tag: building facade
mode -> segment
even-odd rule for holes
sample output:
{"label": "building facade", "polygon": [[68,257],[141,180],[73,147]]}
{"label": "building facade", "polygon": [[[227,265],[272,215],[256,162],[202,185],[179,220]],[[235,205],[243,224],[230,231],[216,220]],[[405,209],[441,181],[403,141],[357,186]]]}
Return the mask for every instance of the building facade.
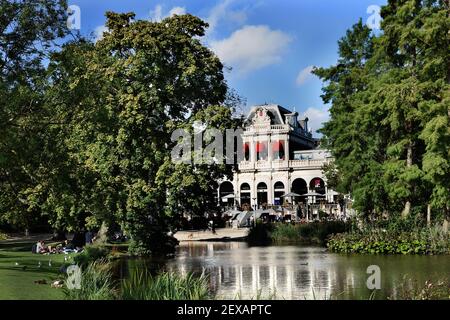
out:
{"label": "building facade", "polygon": [[[298,113],[290,111],[278,105],[253,106],[245,122],[243,137],[244,149],[244,160],[238,164],[231,181],[225,180],[219,183],[218,197],[221,206],[238,207],[248,206],[254,209],[264,208],[286,204],[315,203],[337,203],[337,193],[328,188],[322,169],[323,165],[331,160],[331,154],[326,150],[320,149],[318,140],[313,138],[312,134],[308,129],[308,119],[298,119]],[[291,192],[302,196],[288,197],[282,197]]]}

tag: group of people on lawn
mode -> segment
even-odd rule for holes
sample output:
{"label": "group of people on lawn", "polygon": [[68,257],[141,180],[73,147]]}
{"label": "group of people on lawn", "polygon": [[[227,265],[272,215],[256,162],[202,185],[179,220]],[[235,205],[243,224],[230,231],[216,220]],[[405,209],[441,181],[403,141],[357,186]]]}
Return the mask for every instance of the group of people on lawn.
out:
{"label": "group of people on lawn", "polygon": [[[54,254],[78,252],[82,251],[84,249],[80,246],[76,246],[72,241],[67,240],[54,246],[50,245],[46,246],[44,240],[39,240],[34,246],[33,244],[32,252],[38,254]],[[92,244],[96,238],[92,232],[87,232],[85,235],[85,244]]]}

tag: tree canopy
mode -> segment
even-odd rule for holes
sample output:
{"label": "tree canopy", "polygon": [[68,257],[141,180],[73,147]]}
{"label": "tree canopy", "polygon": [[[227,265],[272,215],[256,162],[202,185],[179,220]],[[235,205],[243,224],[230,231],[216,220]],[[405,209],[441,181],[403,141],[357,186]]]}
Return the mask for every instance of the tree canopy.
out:
{"label": "tree canopy", "polygon": [[[227,103],[228,87],[223,75],[223,65],[215,54],[203,45],[200,40],[208,25],[193,15],[176,15],[158,22],[135,20],[133,13],[120,14],[108,12],[106,26],[108,30],[99,41],[94,43],[79,37],[64,44],[61,50],[49,50],[46,54],[48,65],[34,64],[39,71],[36,82],[31,82],[15,96],[16,100],[10,108],[23,117],[15,123],[31,125],[1,137],[4,144],[0,153],[1,179],[1,218],[12,223],[27,212],[33,217],[45,217],[56,230],[80,231],[86,228],[97,228],[102,222],[119,224],[132,239],[131,251],[140,254],[172,250],[169,232],[176,216],[184,212],[200,214],[216,206],[213,192],[217,185],[217,179],[230,172],[230,168],[220,162],[187,166],[173,163],[170,156],[176,142],[171,140],[171,133],[178,128],[192,129],[193,121],[200,120],[208,126],[221,129],[236,124],[232,117],[232,107]],[[43,13],[43,21],[34,21],[44,32],[35,27],[36,40],[53,40],[65,34],[55,25],[46,26],[42,23],[54,21],[53,11]],[[44,51],[25,51],[23,61],[24,78],[31,79],[27,55],[44,56]],[[51,7],[56,12],[64,12],[65,4],[61,2]],[[1,118],[10,117],[7,108],[2,106]],[[29,104],[35,103],[37,107],[23,114]],[[41,10],[41,2],[36,1],[31,8]],[[13,97],[12,93],[4,93],[4,97]],[[9,1],[0,8],[8,8]],[[34,28],[28,24],[26,30]],[[35,90],[38,83],[41,89]]]}
{"label": "tree canopy", "polygon": [[401,0],[388,2],[382,9],[381,32],[377,36],[360,21],[339,42],[339,60],[337,65],[327,68],[317,68],[314,73],[325,81],[323,101],[331,104],[331,118],[321,130],[325,137],[325,145],[329,147],[335,157],[335,166],[339,173],[337,185],[338,190],[352,194],[357,209],[364,214],[400,213],[405,217],[413,211],[423,214],[427,205],[432,207],[436,215],[449,214],[450,206],[450,122],[449,84],[450,78],[450,26],[448,1]]}

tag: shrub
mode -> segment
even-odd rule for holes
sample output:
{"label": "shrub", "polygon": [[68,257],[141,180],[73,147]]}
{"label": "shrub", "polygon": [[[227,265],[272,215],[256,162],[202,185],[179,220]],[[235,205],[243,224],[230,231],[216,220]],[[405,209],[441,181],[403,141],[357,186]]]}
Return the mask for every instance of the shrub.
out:
{"label": "shrub", "polygon": [[153,276],[145,270],[134,270],[129,279],[122,280],[121,293],[122,299],[127,300],[203,300],[209,298],[208,284],[207,279],[203,276],[197,277],[192,274],[184,276],[175,273],[167,272]]}
{"label": "shrub", "polygon": [[279,243],[281,242],[298,241],[299,239],[300,234],[299,233],[299,229],[297,225],[289,224],[277,223],[270,234],[270,237],[272,241]]}
{"label": "shrub", "polygon": [[317,222],[302,224],[287,224],[283,223],[265,224],[258,224],[253,228],[250,231],[248,238],[249,243],[265,243],[274,242],[278,243],[289,242],[303,242],[323,244],[330,235],[345,232],[350,230],[350,223],[347,223],[339,221],[323,221],[321,222]]}
{"label": "shrub", "polygon": [[274,229],[273,224],[265,224],[258,221],[257,221],[256,225],[250,229],[250,230],[247,237],[247,242],[251,245],[270,244],[272,240],[271,235]]}
{"label": "shrub", "polygon": [[404,277],[400,283],[396,285],[396,292],[387,298],[394,300],[446,300],[450,299],[450,279],[443,279],[436,281],[427,280],[422,286],[418,284],[417,280]]}
{"label": "shrub", "polygon": [[68,289],[68,279],[66,279],[66,287],[64,290],[65,298],[68,300],[112,300],[116,298],[116,293],[111,271],[110,266],[105,260],[101,260],[88,264],[86,268],[82,273],[81,280],[81,289]]}
{"label": "shrub", "polygon": [[4,233],[0,232],[0,242],[1,240],[5,240],[9,237]]}
{"label": "shrub", "polygon": [[449,235],[443,232],[441,227],[437,226],[430,228],[423,228],[412,231],[403,231],[397,228],[376,229],[374,228],[367,230],[335,235],[330,238],[327,244],[329,250],[341,253],[356,253],[379,254],[450,254],[450,239]]}
{"label": "shrub", "polygon": [[85,246],[83,252],[75,256],[74,259],[75,263],[79,265],[81,267],[85,267],[89,265],[87,264],[103,259],[107,259],[109,255],[110,251],[107,247],[102,246],[98,245],[87,245],[89,246]]}

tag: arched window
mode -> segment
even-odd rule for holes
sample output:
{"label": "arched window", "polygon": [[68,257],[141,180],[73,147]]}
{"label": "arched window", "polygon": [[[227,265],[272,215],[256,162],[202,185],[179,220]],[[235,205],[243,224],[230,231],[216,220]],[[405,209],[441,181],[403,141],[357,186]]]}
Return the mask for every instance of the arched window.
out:
{"label": "arched window", "polygon": [[318,177],[314,178],[310,181],[310,189],[315,192],[323,195],[326,193],[325,190],[325,185],[324,180]]}
{"label": "arched window", "polygon": [[282,197],[285,193],[285,187],[283,183],[279,181],[274,184],[274,205],[279,205],[283,204],[283,199]]}
{"label": "arched window", "polygon": [[234,188],[232,183],[228,181],[224,181],[220,186],[219,190],[220,198],[220,202],[223,204],[233,205],[234,201]]}
{"label": "arched window", "polygon": [[251,195],[250,191],[251,189],[249,184],[247,183],[242,183],[240,189],[240,200],[241,206],[244,206],[245,204],[250,206],[251,202]]}
{"label": "arched window", "polygon": [[243,183],[241,186],[240,190],[243,191],[250,191],[250,185],[247,183]]}
{"label": "arched window", "polygon": [[276,182],[274,186],[274,189],[277,190],[284,190],[284,188],[285,188],[283,183],[281,182]]}
{"label": "arched window", "polygon": [[257,189],[258,191],[261,190],[267,190],[267,184],[263,182],[262,182],[257,185]]}
{"label": "arched window", "polygon": [[263,182],[260,182],[257,186],[257,202],[258,208],[262,208],[260,207],[266,208],[267,206],[268,199],[267,188],[267,184]]}
{"label": "arched window", "polygon": [[[307,182],[303,179],[302,178],[298,178],[293,181],[291,191],[292,189],[292,192],[300,195],[307,194],[308,192]],[[306,197],[295,197],[295,199],[294,200],[298,202],[306,202]]]}

